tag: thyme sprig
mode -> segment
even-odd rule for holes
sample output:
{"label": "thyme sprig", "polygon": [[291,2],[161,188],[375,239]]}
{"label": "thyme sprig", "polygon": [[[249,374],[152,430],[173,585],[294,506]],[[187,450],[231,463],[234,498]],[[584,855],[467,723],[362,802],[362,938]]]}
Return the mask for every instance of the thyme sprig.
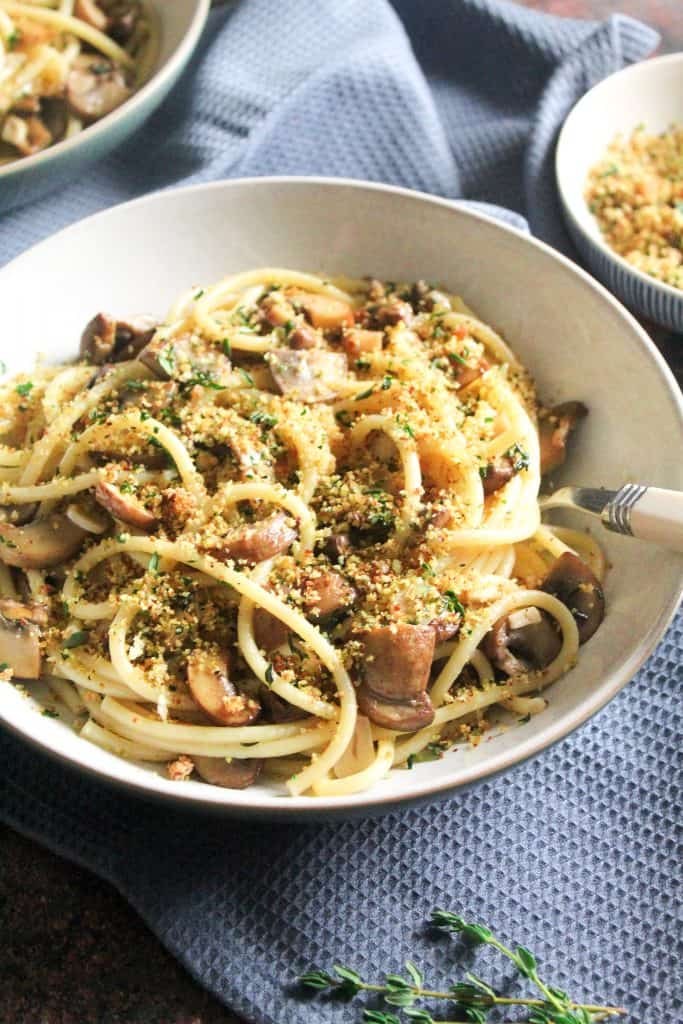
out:
{"label": "thyme sprig", "polygon": [[[486,982],[470,971],[466,973],[466,981],[456,982],[445,991],[426,987],[423,973],[411,960],[405,963],[405,974],[387,973],[382,984],[367,981],[351,968],[335,965],[332,972],[313,968],[300,976],[299,981],[304,987],[318,991],[334,991],[339,998],[350,999],[363,992],[379,995],[387,1005],[398,1008],[402,1018],[392,1011],[364,1008],[362,1020],[369,1024],[403,1024],[404,1020],[428,1024],[458,1024],[462,1021],[487,1024],[490,1014],[495,1008],[522,1007],[529,1012],[523,1024],[588,1024],[625,1014],[622,1008],[574,1002],[566,993],[539,978],[537,960],[525,946],[508,947],[485,926],[465,921],[462,917],[449,911],[435,910],[431,916],[431,925],[460,936],[471,945],[490,945],[512,962],[521,976],[531,982],[539,991],[541,998],[509,997],[499,994]],[[414,1004],[420,1000],[446,1000],[455,1014],[455,1020],[435,1019],[428,1010]]]}

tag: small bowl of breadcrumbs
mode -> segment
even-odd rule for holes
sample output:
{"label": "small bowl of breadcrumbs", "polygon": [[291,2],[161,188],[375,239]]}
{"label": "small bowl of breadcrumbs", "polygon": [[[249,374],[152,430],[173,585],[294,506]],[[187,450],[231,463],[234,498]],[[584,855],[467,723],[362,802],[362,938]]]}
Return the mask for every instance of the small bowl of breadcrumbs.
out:
{"label": "small bowl of breadcrumbs", "polygon": [[683,332],[683,53],[635,64],[607,78],[584,96],[568,116],[559,138],[556,155],[556,176],[567,227],[589,269],[633,311],[669,329]]}

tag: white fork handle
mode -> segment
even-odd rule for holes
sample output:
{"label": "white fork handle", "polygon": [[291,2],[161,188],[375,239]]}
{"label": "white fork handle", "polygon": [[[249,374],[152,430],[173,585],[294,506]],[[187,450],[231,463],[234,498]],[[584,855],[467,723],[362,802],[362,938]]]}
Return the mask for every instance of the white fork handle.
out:
{"label": "white fork handle", "polygon": [[[674,491],[652,487],[647,487],[628,508],[616,512],[617,525],[614,512],[609,515],[610,527],[624,533],[631,533],[634,537],[659,544],[679,552],[683,552],[683,491]],[[619,507],[620,492],[610,505]]]}

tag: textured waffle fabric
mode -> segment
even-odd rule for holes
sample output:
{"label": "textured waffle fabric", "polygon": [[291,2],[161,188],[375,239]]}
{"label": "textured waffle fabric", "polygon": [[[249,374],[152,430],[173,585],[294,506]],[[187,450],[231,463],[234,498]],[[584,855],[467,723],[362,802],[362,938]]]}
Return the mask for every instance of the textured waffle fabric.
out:
{"label": "textured waffle fabric", "polygon": [[[305,1024],[358,1020],[361,1012],[288,992],[292,977],[311,964],[348,963],[373,976],[379,965],[399,968],[406,957],[440,965],[431,980],[444,982],[471,962],[455,941],[431,936],[422,925],[432,907],[450,907],[534,947],[550,977],[579,996],[614,999],[631,1007],[634,1021],[678,1022],[682,1004],[675,994],[677,925],[677,832],[682,623],[679,618],[637,680],[584,728],[534,761],[436,806],[345,824],[261,827],[202,818],[148,804],[78,775],[6,734],[0,735],[0,817],[114,883],[166,945],[208,989],[255,1024]],[[68,189],[3,218],[0,257],[3,261],[76,218],[155,188],[225,176],[279,173],[336,174],[392,182],[441,194],[500,203],[527,216],[534,233],[566,249],[549,167],[556,130],[576,98],[596,81],[656,46],[656,34],[628,18],[614,17],[604,24],[562,20],[489,0],[404,0],[395,11],[381,0],[297,0],[286,9],[267,0],[250,0],[229,11],[216,12],[191,68],[166,104],[135,139]],[[508,974],[490,962],[490,979],[515,991]]]}

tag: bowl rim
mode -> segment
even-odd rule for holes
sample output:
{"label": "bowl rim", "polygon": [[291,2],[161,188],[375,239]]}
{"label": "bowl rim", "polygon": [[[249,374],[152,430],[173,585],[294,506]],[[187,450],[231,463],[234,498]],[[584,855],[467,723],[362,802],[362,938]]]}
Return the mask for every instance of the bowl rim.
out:
{"label": "bowl rim", "polygon": [[[8,720],[5,708],[0,700],[0,724],[28,743],[79,772],[141,798],[153,798],[175,806],[218,813],[230,817],[297,821],[379,814],[416,803],[436,801],[486,779],[491,778],[535,756],[567,736],[604,707],[640,669],[655,648],[672,619],[683,595],[683,568],[677,584],[664,602],[654,625],[620,669],[605,678],[605,682],[570,713],[519,743],[512,751],[491,756],[487,764],[471,766],[457,779],[420,780],[417,774],[400,794],[369,791],[338,797],[259,795],[254,801],[235,799],[235,791],[206,786],[192,790],[150,773],[138,778],[125,777],[129,763],[112,755],[112,768],[83,763],[78,742],[66,750],[56,750],[49,742],[49,732],[59,727],[57,723],[45,722],[47,738],[34,736],[20,723]],[[16,272],[35,250],[95,222],[116,217],[121,210],[148,204],[173,202],[176,196],[242,188],[269,189],[274,186],[319,187],[382,193],[415,203],[440,207],[513,236],[561,266],[579,281],[583,288],[598,295],[620,317],[631,340],[656,367],[683,429],[683,397],[670,368],[643,328],[608,290],[563,254],[525,232],[470,207],[466,202],[446,199],[415,190],[350,178],[291,176],[272,176],[226,179],[155,191],[79,220],[28,249],[0,269],[0,280],[6,271]]]}
{"label": "bowl rim", "polygon": [[[86,127],[82,133],[60,142],[28,157],[24,157],[0,167],[0,185],[5,181],[35,168],[42,167],[76,150],[81,146],[92,145],[100,137],[105,135],[117,121],[125,121],[150,100],[156,92],[164,87],[185,64],[196,46],[207,19],[212,0],[193,0],[195,8],[188,26],[179,44],[163,64],[156,66],[147,81],[117,108],[99,120]],[[155,2],[153,8],[163,27],[163,5]]]}
{"label": "bowl rim", "polygon": [[[634,278],[661,296],[683,304],[683,290],[656,279],[631,264],[605,242],[599,230],[595,237],[586,230],[577,214],[577,205],[569,196],[566,184],[567,176],[560,165],[570,166],[564,155],[568,144],[567,137],[574,123],[582,117],[600,91],[617,78],[636,77],[641,74],[657,74],[661,66],[679,63],[683,64],[683,51],[644,59],[612,73],[595,85],[576,102],[563,122],[556,144],[554,158],[555,179],[563,210],[572,227],[588,245],[602,252],[604,256]],[[606,139],[605,146],[611,141]],[[582,197],[582,204],[587,207]]]}

